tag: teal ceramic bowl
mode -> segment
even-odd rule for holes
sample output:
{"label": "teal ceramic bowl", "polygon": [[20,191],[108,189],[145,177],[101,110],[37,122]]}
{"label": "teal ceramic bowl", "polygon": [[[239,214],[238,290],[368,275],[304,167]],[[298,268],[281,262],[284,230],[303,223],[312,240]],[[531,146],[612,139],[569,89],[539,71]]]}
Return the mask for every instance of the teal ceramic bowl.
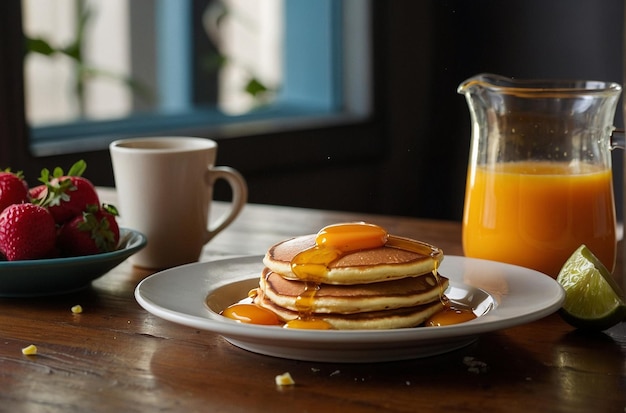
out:
{"label": "teal ceramic bowl", "polygon": [[20,261],[0,261],[0,297],[32,297],[64,294],[86,288],[93,281],[106,273],[143,248],[146,244],[146,237],[141,233],[132,229],[120,228],[120,234],[121,244],[119,249],[112,252],[86,256]]}

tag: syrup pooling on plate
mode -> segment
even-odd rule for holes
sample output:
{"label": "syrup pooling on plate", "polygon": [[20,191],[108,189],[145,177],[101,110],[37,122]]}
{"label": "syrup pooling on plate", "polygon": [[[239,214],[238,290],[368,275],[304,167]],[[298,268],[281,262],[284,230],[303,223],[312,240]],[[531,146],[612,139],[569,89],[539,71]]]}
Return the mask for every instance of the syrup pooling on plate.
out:
{"label": "syrup pooling on plate", "polygon": [[223,316],[242,323],[264,325],[281,325],[282,323],[274,312],[256,305],[251,302],[256,294],[256,288],[248,292],[248,298],[229,306],[220,313]]}
{"label": "syrup pooling on plate", "polygon": [[280,325],[281,323],[276,314],[269,310],[250,303],[237,303],[226,308],[222,313],[223,316],[243,323],[265,325]]}
{"label": "syrup pooling on plate", "polygon": [[454,304],[444,296],[442,296],[442,301],[444,305],[444,309],[435,314],[424,322],[424,326],[429,327],[437,327],[458,324],[475,319],[476,316],[470,307],[466,307],[458,303]]}

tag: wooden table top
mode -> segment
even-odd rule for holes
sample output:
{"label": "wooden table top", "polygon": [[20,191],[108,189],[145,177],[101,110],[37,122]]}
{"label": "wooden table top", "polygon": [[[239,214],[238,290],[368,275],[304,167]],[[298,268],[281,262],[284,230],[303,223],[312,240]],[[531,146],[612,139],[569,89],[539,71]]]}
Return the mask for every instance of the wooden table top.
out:
{"label": "wooden table top", "polygon": [[[48,298],[0,298],[0,410],[20,412],[170,411],[245,412],[334,412],[494,411],[521,412],[624,412],[626,407],[626,322],[602,334],[581,334],[555,315],[524,325],[481,335],[477,343],[441,356],[398,362],[351,364],[293,361],[256,354],[234,347],[217,334],[179,325],[157,318],[140,307],[133,297],[135,286],[150,273],[134,268],[127,261],[80,292]],[[441,247],[449,255],[462,255],[460,224],[399,217],[366,215],[248,204],[239,218],[206,247],[202,260],[264,253],[269,245],[292,236],[315,232],[329,223],[364,220],[382,225],[391,233],[425,240]],[[277,387],[274,376],[288,371],[296,381],[296,386]],[[25,357],[20,350],[30,344],[38,346],[38,355]],[[84,308],[83,314],[73,314],[69,309],[78,303]],[[622,272],[621,254],[617,272]],[[224,206],[218,203],[214,213]],[[106,190],[104,196],[114,196]]]}

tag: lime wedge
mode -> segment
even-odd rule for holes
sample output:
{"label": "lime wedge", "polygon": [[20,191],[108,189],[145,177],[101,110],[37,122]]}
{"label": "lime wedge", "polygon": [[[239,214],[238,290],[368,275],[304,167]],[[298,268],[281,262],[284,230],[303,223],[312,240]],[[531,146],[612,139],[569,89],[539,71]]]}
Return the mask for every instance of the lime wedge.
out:
{"label": "lime wedge", "polygon": [[566,295],[563,305],[559,312],[565,321],[578,328],[601,331],[609,328],[626,319],[626,307],[621,290],[607,269],[600,261],[585,245],[581,245],[570,257],[563,266],[557,278],[557,282],[564,288]]}

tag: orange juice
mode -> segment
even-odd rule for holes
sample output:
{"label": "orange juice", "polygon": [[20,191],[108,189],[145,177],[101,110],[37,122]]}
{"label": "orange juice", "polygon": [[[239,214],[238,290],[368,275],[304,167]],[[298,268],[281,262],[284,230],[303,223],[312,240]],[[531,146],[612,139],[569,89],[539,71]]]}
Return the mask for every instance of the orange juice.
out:
{"label": "orange juice", "polygon": [[505,262],[535,269],[555,278],[569,256],[584,242],[612,272],[615,263],[616,247],[616,228],[611,169],[584,163],[568,163],[524,161],[520,162],[501,163],[490,169],[478,166],[468,174],[463,222],[463,245],[466,256]]}

